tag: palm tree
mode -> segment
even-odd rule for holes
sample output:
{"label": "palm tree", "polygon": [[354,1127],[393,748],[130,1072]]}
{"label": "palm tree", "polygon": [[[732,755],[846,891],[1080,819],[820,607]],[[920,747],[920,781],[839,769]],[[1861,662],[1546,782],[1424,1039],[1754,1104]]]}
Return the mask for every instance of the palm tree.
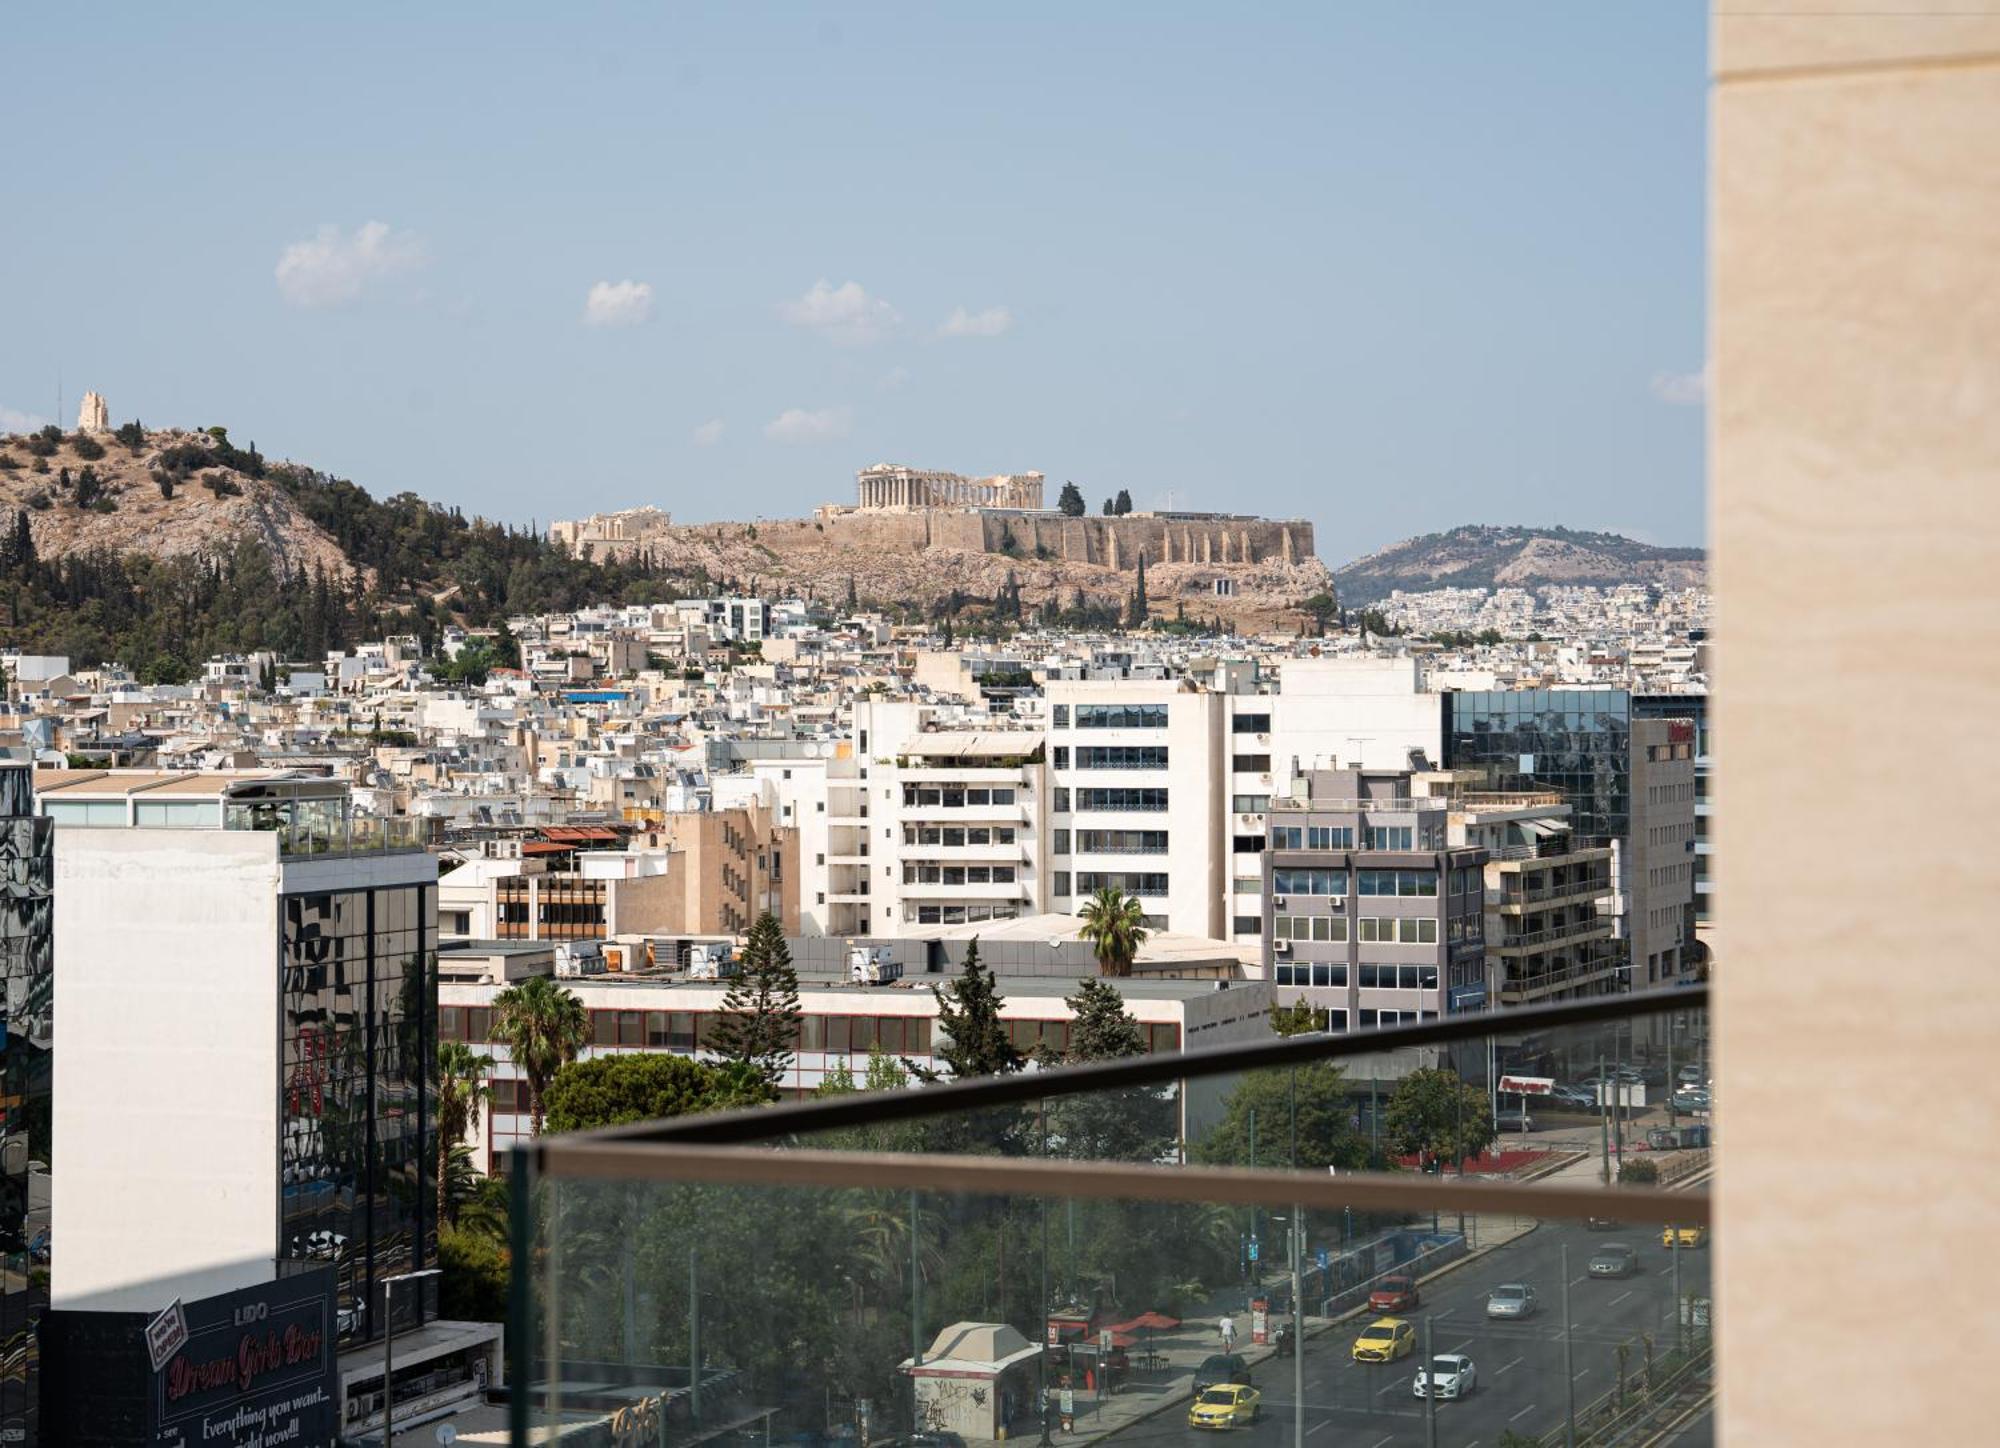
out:
{"label": "palm tree", "polygon": [[461,1148],[482,1107],[492,1099],[487,1077],[494,1064],[491,1058],[458,1041],[441,1041],[436,1052],[435,1100],[438,1165],[437,1175],[438,1223],[445,1221],[448,1202],[447,1188],[452,1169],[454,1152]]}
{"label": "palm tree", "polygon": [[1137,953],[1147,936],[1142,905],[1138,899],[1115,888],[1099,888],[1078,912],[1083,922],[1079,935],[1094,947],[1101,975],[1117,977],[1129,976]]}
{"label": "palm tree", "polygon": [[490,1032],[492,1042],[508,1047],[511,1059],[527,1079],[530,1095],[531,1135],[539,1137],[544,1119],[544,1095],[560,1068],[575,1060],[591,1035],[588,1018],[581,999],[549,978],[537,976],[502,991],[494,1000],[495,1013]]}

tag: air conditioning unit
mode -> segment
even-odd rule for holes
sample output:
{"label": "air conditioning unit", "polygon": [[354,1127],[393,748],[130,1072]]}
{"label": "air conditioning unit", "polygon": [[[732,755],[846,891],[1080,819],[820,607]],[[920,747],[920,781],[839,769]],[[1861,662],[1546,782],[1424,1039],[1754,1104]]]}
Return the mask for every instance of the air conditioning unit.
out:
{"label": "air conditioning unit", "polygon": [[1291,953],[1292,942],[1288,940],[1280,940],[1273,943],[1273,953],[1282,955]]}
{"label": "air conditioning unit", "polygon": [[1274,895],[1272,898],[1272,905],[1281,907],[1286,905],[1287,901],[1286,897],[1282,895]]}

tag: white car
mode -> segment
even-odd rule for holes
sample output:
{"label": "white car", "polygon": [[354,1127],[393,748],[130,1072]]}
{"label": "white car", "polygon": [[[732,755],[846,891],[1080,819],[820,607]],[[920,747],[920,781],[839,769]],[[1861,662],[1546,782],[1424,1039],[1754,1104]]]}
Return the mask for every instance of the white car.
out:
{"label": "white car", "polygon": [[1492,1319],[1510,1319],[1523,1318],[1533,1315],[1539,1305],[1533,1288],[1521,1283],[1497,1285],[1488,1296],[1485,1309],[1486,1315]]}
{"label": "white car", "polygon": [[1413,1396],[1420,1398],[1431,1396],[1448,1400],[1458,1399],[1470,1394],[1476,1384],[1476,1368],[1472,1358],[1459,1354],[1444,1354],[1434,1356],[1428,1369],[1419,1369],[1413,1381]]}

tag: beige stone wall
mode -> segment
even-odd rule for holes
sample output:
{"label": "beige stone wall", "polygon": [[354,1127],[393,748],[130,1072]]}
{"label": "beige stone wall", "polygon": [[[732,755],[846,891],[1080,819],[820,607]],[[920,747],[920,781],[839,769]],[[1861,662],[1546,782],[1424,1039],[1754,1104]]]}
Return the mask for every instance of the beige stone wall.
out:
{"label": "beige stone wall", "polygon": [[1727,0],[1713,14],[1711,416],[1721,800],[1716,885],[1727,952],[1716,962],[1722,1126],[1717,1262],[1723,1365],[1720,1429],[1728,1445],[1993,1442],[1985,1363],[2000,1360],[2000,1175],[1994,1145],[2000,1114],[2000,948],[1994,944],[2000,857],[1984,840],[2000,810],[2000,774],[1987,766],[2000,709],[2000,6],[1872,0]]}
{"label": "beige stone wall", "polygon": [[1033,558],[1038,547],[1046,548],[1054,560],[1134,570],[1143,551],[1150,566],[1170,562],[1224,565],[1299,562],[1314,558],[1313,526],[1304,520],[1233,520],[1173,521],[1144,515],[1067,517],[1054,511],[1023,515],[968,511],[892,513],[866,511],[832,514],[821,519],[842,545],[903,551],[930,547],[998,554],[1010,533],[1023,554]]}

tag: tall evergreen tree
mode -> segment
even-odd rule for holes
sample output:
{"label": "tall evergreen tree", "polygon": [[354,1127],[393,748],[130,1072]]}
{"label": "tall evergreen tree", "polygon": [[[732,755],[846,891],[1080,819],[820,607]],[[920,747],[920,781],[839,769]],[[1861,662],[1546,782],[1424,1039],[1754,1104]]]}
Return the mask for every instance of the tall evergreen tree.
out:
{"label": "tall evergreen tree", "polygon": [[801,1016],[796,972],[779,921],[767,910],[754,923],[747,937],[741,973],[726,994],[709,1042],[710,1049],[727,1059],[753,1066],[773,1088],[781,1082],[794,1058]]}
{"label": "tall evergreen tree", "polygon": [[1146,558],[1143,550],[1138,557],[1133,591],[1128,612],[1128,626],[1136,628],[1145,624],[1149,615],[1146,593]]}
{"label": "tall evergreen tree", "polygon": [[931,987],[939,1010],[937,1029],[944,1039],[934,1044],[934,1055],[944,1061],[952,1079],[1013,1073],[1023,1069],[1025,1057],[1013,1044],[999,1015],[1003,1004],[993,973],[980,963],[976,938],[969,942],[959,978],[947,987]]}
{"label": "tall evergreen tree", "polygon": [[[1159,1161],[1173,1153],[1178,1129],[1175,1092],[1171,1088],[1139,1087],[1087,1092],[1053,1098],[1047,1108],[1047,1138],[1050,1152],[1074,1159],[1137,1162]],[[1129,1012],[1118,989],[1102,979],[1083,979],[1065,1002],[1072,1014],[1068,1046],[1059,1059],[1060,1065],[1126,1059],[1146,1054],[1149,1048],[1145,1030]]]}
{"label": "tall evergreen tree", "polygon": [[1058,509],[1063,515],[1071,517],[1080,517],[1086,512],[1085,501],[1080,491],[1073,482],[1065,482],[1058,499]]}
{"label": "tall evergreen tree", "polygon": [[1133,509],[1131,497],[1127,489],[1121,488],[1115,497],[1114,511],[1116,515],[1123,516],[1131,513]]}

